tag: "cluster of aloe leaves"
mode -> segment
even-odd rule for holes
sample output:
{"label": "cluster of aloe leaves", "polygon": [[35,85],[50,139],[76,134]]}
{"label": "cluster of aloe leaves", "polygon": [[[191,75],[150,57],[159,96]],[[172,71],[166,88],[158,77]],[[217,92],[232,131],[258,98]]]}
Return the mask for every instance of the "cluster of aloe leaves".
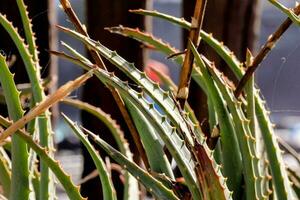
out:
{"label": "cluster of aloe leaves", "polygon": [[[123,168],[122,175],[124,179],[124,200],[134,200],[139,199],[141,185],[157,199],[213,199],[281,199],[298,199],[300,193],[299,176],[291,170],[286,168],[265,103],[261,97],[252,77],[247,83],[244,96],[237,98],[234,94],[234,87],[212,62],[199,53],[193,43],[189,45],[194,56],[192,77],[207,96],[209,112],[210,138],[204,135],[192,110],[188,104],[182,109],[175,97],[177,86],[165,75],[155,71],[163,81],[167,89],[163,89],[156,83],[149,79],[145,73],[137,69],[133,63],[128,62],[119,55],[81,32],[62,27],[60,29],[80,41],[90,50],[110,62],[127,76],[127,80],[121,80],[111,72],[101,68],[79,53],[68,44],[61,43],[69,53],[57,52],[52,53],[69,60],[86,70],[85,74],[65,84],[52,94],[46,97],[41,77],[37,49],[31,23],[23,0],[16,0],[19,8],[25,32],[25,40],[20,36],[17,30],[4,14],[0,14],[0,23],[11,37],[19,52],[26,68],[31,83],[23,89],[15,83],[6,58],[0,54],[0,81],[2,91],[10,118],[0,117],[0,123],[3,130],[0,135],[0,169],[1,199],[23,200],[30,199],[55,199],[55,176],[71,200],[85,199],[81,196],[79,186],[76,186],[54,158],[53,132],[51,126],[49,109],[53,104],[60,102],[86,111],[98,118],[108,127],[117,143],[117,150],[89,130],[79,126],[67,116],[62,114],[66,122],[88,150],[96,166],[102,185],[103,199],[118,199],[107,166],[90,141],[94,141],[97,147],[107,152],[110,157]],[[142,167],[133,161],[132,153],[121,129],[111,117],[100,109],[81,101],[67,98],[69,93],[94,75],[108,87],[116,90],[122,99],[139,135],[139,139],[144,149],[149,167]],[[184,54],[152,35],[129,27],[118,26],[107,29],[111,32],[130,37],[156,49],[167,56],[173,55],[173,60],[181,67],[183,63]],[[229,49],[211,35],[201,30],[199,38],[213,49],[225,62],[239,81],[243,76],[247,66],[251,66],[253,58],[249,51],[245,62],[239,61]],[[134,13],[161,18],[188,30],[192,28],[191,23],[156,11],[134,10]],[[269,1],[284,12],[294,23],[299,25],[299,17],[291,10],[286,8],[276,1]],[[25,114],[21,99],[24,93],[31,96],[30,110]],[[213,138],[218,142],[212,147],[207,145],[207,140]],[[62,0],[63,7],[71,9],[70,3],[66,0]],[[133,88],[128,80],[139,86]],[[146,95],[152,98],[151,103],[146,99]],[[73,25],[82,26],[75,15],[78,24]],[[175,174],[175,168],[181,172]]]}

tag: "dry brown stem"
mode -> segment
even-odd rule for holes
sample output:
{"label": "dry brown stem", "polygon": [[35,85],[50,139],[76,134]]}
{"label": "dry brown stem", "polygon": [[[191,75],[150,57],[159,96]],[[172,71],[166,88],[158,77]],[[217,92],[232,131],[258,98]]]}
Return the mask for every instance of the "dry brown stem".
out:
{"label": "dry brown stem", "polygon": [[[141,142],[140,137],[132,120],[119,93],[116,89],[112,88],[109,88],[116,103],[128,127],[133,138],[135,144],[143,161],[146,168],[150,170],[150,166],[144,149]],[[81,23],[71,6],[69,0],[60,0],[62,7],[72,23],[73,23],[77,31],[82,34],[89,38],[89,36],[85,28]],[[98,67],[107,70],[107,69],[102,59],[98,53],[94,50],[87,47]]]}
{"label": "dry brown stem", "polygon": [[64,98],[71,92],[75,89],[79,87],[87,80],[93,75],[93,70],[90,70],[90,71],[72,81],[67,82],[66,84],[62,86],[54,93],[49,96],[35,107],[28,113],[20,119],[7,128],[0,136],[0,143],[1,143],[8,137],[14,133],[18,130],[23,128],[27,123],[38,116],[43,113],[54,104]]}
{"label": "dry brown stem", "polygon": [[[256,70],[260,65],[260,64],[272,49],[279,40],[281,37],[291,25],[293,21],[289,19],[291,18],[287,18],[278,28],[268,39],[260,51],[254,59],[253,63],[247,69],[245,74],[240,81],[235,91],[235,96],[238,98],[242,92],[243,89],[248,81],[252,76]],[[298,6],[294,8],[294,12],[297,16],[300,14],[300,3]]]}
{"label": "dry brown stem", "polygon": [[[191,51],[189,42],[188,41],[188,45],[185,58],[184,61],[181,71],[180,76],[180,80],[178,88],[177,96],[177,100],[179,101],[181,108],[184,108],[185,103],[188,97],[190,83],[194,57],[192,51]],[[192,27],[189,34],[189,38],[188,39],[196,46],[198,46],[200,41],[198,41],[199,35],[201,29],[207,0],[197,0],[195,5],[194,14],[192,18],[192,22],[191,23]]]}

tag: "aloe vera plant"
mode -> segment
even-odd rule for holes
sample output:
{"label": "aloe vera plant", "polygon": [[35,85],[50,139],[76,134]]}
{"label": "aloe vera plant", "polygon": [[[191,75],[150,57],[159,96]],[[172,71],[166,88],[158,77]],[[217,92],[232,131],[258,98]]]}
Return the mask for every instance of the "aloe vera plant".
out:
{"label": "aloe vera plant", "polygon": [[[68,44],[62,42],[68,53],[51,51],[49,52],[76,64],[88,72],[83,75],[65,84],[52,94],[45,96],[44,86],[46,81],[41,79],[38,55],[31,23],[23,0],[17,1],[25,32],[25,39],[21,38],[18,32],[2,13],[0,16],[0,23],[9,34],[20,53],[31,83],[23,87],[16,85],[4,56],[0,55],[0,67],[1,99],[7,106],[9,118],[0,117],[0,124],[3,129],[0,135],[0,183],[2,190],[1,199],[55,199],[54,175],[61,184],[70,199],[85,199],[81,196],[79,186],[76,186],[53,157],[54,150],[49,108],[55,103],[60,102],[88,112],[104,123],[110,131],[117,144],[115,148],[90,131],[76,124],[70,117],[63,114],[65,121],[90,153],[101,181],[103,194],[99,198],[115,200],[117,192],[111,179],[109,170],[96,148],[103,149],[122,169],[120,176],[124,178],[124,200],[132,200],[139,199],[142,186],[156,199],[193,199],[197,200],[232,199],[299,199],[299,176],[293,171],[285,167],[268,111],[256,87],[253,73],[287,28],[293,23],[299,26],[300,5],[290,10],[275,0],[268,0],[287,15],[287,19],[269,39],[256,58],[248,51],[246,61],[239,61],[225,45],[200,29],[205,7],[206,1],[198,0],[192,23],[157,11],[139,10],[132,10],[133,13],[161,18],[190,31],[189,41],[186,52],[181,52],[162,40],[140,30],[122,26],[106,28],[111,32],[135,39],[154,48],[172,58],[182,68],[180,85],[177,87],[170,78],[158,71],[153,70],[163,81],[167,89],[162,89],[159,84],[151,80],[144,72],[137,69],[134,64],[127,61],[115,51],[111,50],[99,42],[91,39],[74,12],[68,0],[61,0],[62,6],[77,30],[58,26],[60,30],[82,42],[91,53],[93,60],[86,58]],[[71,91],[79,87],[93,75],[110,89],[135,139],[134,144],[139,146],[144,166],[134,161],[124,134],[115,120],[98,108],[81,101],[66,98]],[[204,134],[191,107],[186,102],[191,77],[202,88],[208,98],[210,132],[210,138]],[[200,41],[209,44],[229,67],[241,83],[236,87],[218,70],[214,63],[203,56],[197,49]],[[102,59],[106,59],[125,74],[127,79],[123,81],[112,72],[108,72]],[[31,107],[28,113],[24,114],[19,95],[32,93]],[[217,141],[215,146],[208,143],[212,138]],[[36,164],[39,159],[41,163],[39,169]],[[139,87],[132,87],[129,80]],[[11,153],[11,157],[7,156],[7,151]],[[292,155],[298,157],[293,150]]]}

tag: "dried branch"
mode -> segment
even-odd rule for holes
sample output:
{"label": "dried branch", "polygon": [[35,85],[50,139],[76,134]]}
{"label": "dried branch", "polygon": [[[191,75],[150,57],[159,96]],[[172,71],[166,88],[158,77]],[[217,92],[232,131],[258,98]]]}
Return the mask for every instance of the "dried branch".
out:
{"label": "dried branch", "polygon": [[85,74],[72,81],[67,82],[66,84],[62,86],[54,93],[50,95],[50,96],[40,103],[24,116],[22,118],[15,122],[3,132],[0,136],[0,143],[2,142],[8,137],[14,133],[18,130],[22,128],[30,121],[38,116],[43,113],[54,104],[64,98],[71,92],[75,89],[79,87],[87,80],[92,77],[93,73],[92,69]]}
{"label": "dried branch", "polygon": [[[193,64],[194,57],[192,52],[190,48],[190,44],[188,42],[187,50],[183,65],[181,71],[180,76],[180,80],[178,88],[177,96],[177,100],[179,101],[181,108],[184,108],[185,103],[188,97],[189,89]],[[196,46],[200,45],[199,44],[200,40],[198,41],[199,36],[202,25],[207,0],[197,0],[196,3],[194,13],[191,24],[192,26],[189,34],[189,38],[188,39]]]}
{"label": "dried branch", "polygon": [[172,58],[180,56],[187,53],[187,50],[185,50],[181,52],[177,52],[172,54],[167,57],[167,59],[172,59]]}
{"label": "dried branch", "polygon": [[[89,37],[89,36],[86,29],[84,25],[82,25],[80,21],[74,11],[69,1],[70,0],[60,0],[60,2],[64,11],[67,15],[70,20],[75,27],[76,30],[87,37]],[[96,51],[91,49],[88,47],[87,47],[91,55],[98,66],[103,69],[106,69],[106,67],[103,61],[100,56]]]}
{"label": "dried branch", "polygon": [[[291,25],[293,21],[289,18],[287,18],[269,38],[253,61],[252,65],[248,67],[246,72],[245,74],[240,81],[235,91],[235,96],[238,98],[242,92],[243,89],[246,84],[256,70],[260,65],[260,64],[272,49],[281,37],[285,32]],[[293,11],[294,11],[295,15],[299,15],[300,13],[300,4],[295,7]]]}
{"label": "dried branch", "polygon": [[[127,125],[133,138],[134,142],[146,168],[146,169],[150,169],[150,166],[144,149],[142,145],[140,137],[132,120],[119,93],[116,89],[112,88],[109,88],[114,99]],[[82,34],[89,38],[89,36],[84,26],[83,26],[73,10],[69,0],[60,0],[62,7],[72,23],[73,23],[77,31]],[[103,69],[107,70],[107,69],[102,59],[98,53],[94,50],[87,47],[92,57],[96,63],[96,65]]]}

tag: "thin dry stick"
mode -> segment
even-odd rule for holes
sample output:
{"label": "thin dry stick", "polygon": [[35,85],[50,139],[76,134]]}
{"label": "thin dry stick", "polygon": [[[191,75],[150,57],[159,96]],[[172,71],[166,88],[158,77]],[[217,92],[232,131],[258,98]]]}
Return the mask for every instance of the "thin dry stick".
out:
{"label": "thin dry stick", "polygon": [[72,81],[67,82],[66,84],[62,86],[54,93],[50,95],[50,96],[40,103],[24,116],[22,118],[15,122],[4,131],[0,136],[0,143],[2,142],[8,137],[14,133],[18,130],[22,128],[30,121],[36,117],[43,113],[54,104],[64,98],[71,92],[75,89],[79,87],[87,80],[93,75],[93,70],[90,70],[90,71],[83,75]]}
{"label": "thin dry stick", "polygon": [[[60,1],[65,13],[66,13],[72,23],[75,27],[76,30],[87,37],[89,37],[89,36],[86,29],[81,23],[74,11],[69,1],[70,0],[60,0]],[[101,68],[107,70],[105,65],[103,61],[99,55],[96,51],[87,47],[97,65]]]}
{"label": "thin dry stick", "polygon": [[[134,142],[146,168],[147,170],[151,169],[144,149],[141,142],[139,135],[129,114],[121,97],[119,93],[116,89],[112,88],[109,88],[114,99],[126,123],[128,127],[133,138]],[[81,23],[71,6],[69,0],[60,0],[62,7],[72,23],[73,23],[77,31],[82,34],[89,38],[89,36],[85,28]],[[103,69],[107,70],[107,69],[102,59],[98,53],[94,50],[89,48],[88,49],[91,54],[91,55],[96,63],[97,66]]]}
{"label": "thin dry stick", "polygon": [[[188,97],[190,81],[191,79],[191,75],[193,64],[194,57],[192,52],[190,48],[190,44],[188,43],[187,51],[181,71],[180,76],[180,80],[178,88],[177,96],[177,100],[179,101],[181,108],[184,108],[185,103]],[[191,23],[192,27],[189,34],[189,40],[196,46],[198,46],[200,41],[198,41],[199,35],[202,25],[205,9],[207,0],[197,0],[196,3],[193,18],[192,16],[192,21]]]}
{"label": "thin dry stick", "polygon": [[[259,66],[260,64],[272,49],[287,29],[291,26],[292,22],[293,21],[289,19],[291,18],[287,18],[278,28],[269,38],[253,61],[252,65],[249,66],[245,74],[240,81],[235,91],[235,97],[239,97],[244,87],[253,74]],[[300,3],[298,6],[294,8],[294,13],[299,16],[300,12]]]}
{"label": "thin dry stick", "polygon": [[167,59],[171,59],[175,57],[182,56],[180,55],[186,54],[187,50],[185,50],[181,52],[177,52],[172,54],[168,56],[167,55]]}

